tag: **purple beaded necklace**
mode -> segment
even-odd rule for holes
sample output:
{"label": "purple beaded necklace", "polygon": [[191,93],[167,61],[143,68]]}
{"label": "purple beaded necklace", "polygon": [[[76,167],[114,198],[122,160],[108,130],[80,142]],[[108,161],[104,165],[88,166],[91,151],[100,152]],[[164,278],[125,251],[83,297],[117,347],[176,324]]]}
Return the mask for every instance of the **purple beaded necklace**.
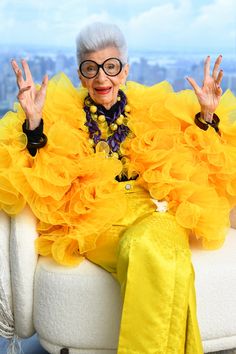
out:
{"label": "purple beaded necklace", "polygon": [[[119,90],[117,103],[108,111],[101,105],[96,105],[93,101],[89,95],[85,99],[83,108],[86,114],[86,119],[85,126],[87,126],[89,131],[89,136],[92,140],[95,148],[100,141],[105,141],[109,146],[111,153],[119,153],[120,148],[120,144],[125,140],[130,131],[127,125],[127,100],[126,96],[122,90]],[[101,127],[107,124],[107,129],[108,137],[106,138],[102,137],[102,132]]]}

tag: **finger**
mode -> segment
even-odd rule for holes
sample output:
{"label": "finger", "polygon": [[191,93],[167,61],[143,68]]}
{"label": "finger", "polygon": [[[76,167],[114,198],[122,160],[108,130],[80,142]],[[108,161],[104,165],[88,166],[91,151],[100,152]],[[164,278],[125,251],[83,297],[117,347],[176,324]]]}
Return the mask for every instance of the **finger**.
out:
{"label": "finger", "polygon": [[219,85],[220,85],[223,78],[224,73],[223,70],[220,70],[216,79],[216,84]]}
{"label": "finger", "polygon": [[17,72],[16,73],[18,87],[21,88],[19,89],[24,88],[22,87],[25,83],[22,72],[23,71],[19,68]]}
{"label": "finger", "polygon": [[24,69],[25,75],[27,81],[33,82],[32,75],[28,64],[26,60],[22,59],[21,61],[23,69]]}
{"label": "finger", "polygon": [[19,92],[17,96],[17,98],[21,98],[24,92],[28,91],[29,89],[30,91],[31,86],[26,86],[28,87],[25,87],[19,90]]}
{"label": "finger", "polygon": [[221,96],[223,91],[222,90],[222,89],[219,84],[218,86],[217,84],[216,91],[217,96]]}
{"label": "finger", "polygon": [[186,78],[189,83],[193,88],[196,93],[200,93],[201,89],[194,79],[190,77],[186,77]]}
{"label": "finger", "polygon": [[16,74],[19,69],[19,67],[17,63],[13,58],[11,61],[11,65],[13,69],[13,70],[15,73]]}
{"label": "finger", "polygon": [[48,84],[48,80],[49,82],[48,77],[48,75],[45,75],[42,81],[41,87],[39,91],[45,93],[46,93],[46,91]]}
{"label": "finger", "polygon": [[42,84],[44,87],[47,87],[49,79],[47,74],[46,74],[43,79]]}
{"label": "finger", "polygon": [[210,56],[208,55],[205,61],[204,66],[204,81],[209,75],[210,77]]}
{"label": "finger", "polygon": [[16,76],[18,87],[21,88],[24,83],[24,81],[23,77],[22,72],[17,63],[15,60],[12,60],[11,63],[13,70]]}
{"label": "finger", "polygon": [[215,81],[217,78],[219,67],[221,63],[222,59],[222,55],[219,55],[215,62],[212,74],[212,76],[214,79]]}

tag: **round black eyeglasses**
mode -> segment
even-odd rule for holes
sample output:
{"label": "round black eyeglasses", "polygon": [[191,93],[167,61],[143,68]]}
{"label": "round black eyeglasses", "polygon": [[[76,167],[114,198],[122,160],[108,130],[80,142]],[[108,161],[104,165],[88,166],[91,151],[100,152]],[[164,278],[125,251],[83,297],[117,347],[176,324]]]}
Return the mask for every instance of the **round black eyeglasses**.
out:
{"label": "round black eyeglasses", "polygon": [[121,61],[117,58],[108,58],[101,64],[99,64],[92,60],[86,60],[82,62],[81,63],[79,67],[80,72],[85,78],[90,79],[94,78],[98,73],[100,68],[102,68],[105,74],[109,76],[117,76],[121,71],[123,67],[123,65]]}

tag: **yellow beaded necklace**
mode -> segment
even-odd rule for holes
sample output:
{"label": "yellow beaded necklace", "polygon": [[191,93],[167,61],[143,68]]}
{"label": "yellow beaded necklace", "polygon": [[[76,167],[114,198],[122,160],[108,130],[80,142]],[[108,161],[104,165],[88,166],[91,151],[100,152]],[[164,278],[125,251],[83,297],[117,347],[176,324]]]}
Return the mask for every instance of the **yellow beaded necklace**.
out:
{"label": "yellow beaded necklace", "polygon": [[112,113],[107,111],[104,107],[95,104],[92,100],[90,96],[86,96],[84,103],[84,108],[86,115],[86,121],[85,125],[88,127],[89,133],[89,138],[90,144],[94,147],[96,151],[105,151],[108,156],[114,156],[121,159],[122,155],[120,149],[120,144],[125,140],[128,135],[132,134],[128,126],[127,125],[130,112],[130,108],[127,102],[127,98],[123,91],[119,90],[116,106]]}

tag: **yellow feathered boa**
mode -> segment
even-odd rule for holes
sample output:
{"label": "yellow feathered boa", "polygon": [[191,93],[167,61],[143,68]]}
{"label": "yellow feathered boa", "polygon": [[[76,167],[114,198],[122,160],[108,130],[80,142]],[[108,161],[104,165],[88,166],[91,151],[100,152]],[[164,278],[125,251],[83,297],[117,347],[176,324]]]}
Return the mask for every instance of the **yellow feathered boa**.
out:
{"label": "yellow feathered boa", "polygon": [[[87,94],[86,90],[75,88],[64,74],[57,76],[50,81],[43,115],[48,144],[32,158],[26,148],[27,139],[22,130],[22,124],[25,118],[21,108],[17,105],[17,113],[9,112],[0,120],[0,208],[12,216],[19,213],[27,202],[39,221],[38,230],[40,235],[36,244],[38,252],[42,255],[50,255],[59,263],[68,265],[77,264],[82,260],[87,251],[94,249],[99,235],[118,221],[125,214],[125,198],[114,178],[122,171],[122,163],[115,158],[107,158],[101,153],[95,154],[89,143],[83,108],[84,99]],[[170,207],[170,212],[175,214],[177,222],[194,233],[197,238],[201,238],[204,248],[218,248],[224,242],[226,228],[229,224],[229,212],[231,207],[236,204],[236,98],[229,90],[225,93],[216,112],[221,120],[220,127],[221,137],[211,128],[204,132],[194,125],[194,117],[200,108],[194,93],[190,89],[175,94],[167,82],[148,87],[129,81],[125,90],[131,111],[128,124],[134,135],[132,139],[127,138],[120,148],[130,161],[126,167],[130,176],[138,171],[140,177],[137,182],[143,185],[154,199],[168,199]]]}

